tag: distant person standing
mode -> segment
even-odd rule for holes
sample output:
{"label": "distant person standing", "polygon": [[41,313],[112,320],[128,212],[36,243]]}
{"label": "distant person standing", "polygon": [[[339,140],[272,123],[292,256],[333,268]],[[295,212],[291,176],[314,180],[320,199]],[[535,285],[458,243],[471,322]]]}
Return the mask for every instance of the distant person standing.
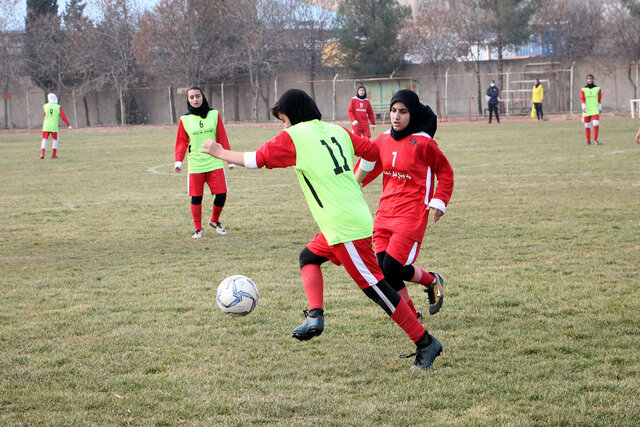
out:
{"label": "distant person standing", "polygon": [[357,94],[351,99],[348,110],[348,115],[352,123],[352,132],[358,136],[371,137],[370,124],[371,122],[371,128],[375,128],[375,117],[370,103],[367,97],[366,88],[362,85],[360,85],[357,90]]}
{"label": "distant person standing", "polygon": [[[215,194],[212,213],[207,225],[215,229],[218,234],[226,236],[227,232],[220,223],[219,218],[226,201],[227,187],[223,161],[200,152],[205,141],[211,139],[221,144],[225,149],[229,150],[229,143],[223,123],[218,111],[210,108],[206,98],[199,87],[192,86],[187,92],[187,114],[181,116],[175,143],[175,163],[174,170],[179,174],[182,170],[183,160],[188,151],[188,192],[191,197],[191,210],[195,231],[192,236],[195,240],[203,237],[202,217],[202,204],[205,182],[209,187],[211,194]],[[233,164],[229,164],[229,169],[233,168]]]}
{"label": "distant person standing", "polygon": [[44,104],[43,108],[44,114],[44,119],[42,131],[42,142],[40,159],[43,159],[45,154],[49,134],[52,138],[52,159],[57,159],[59,121],[61,118],[70,130],[72,128],[67,118],[58,102],[57,96],[50,92],[47,96],[48,102]]}
{"label": "distant person standing", "polygon": [[497,123],[500,123],[498,107],[499,101],[499,92],[500,94],[499,88],[495,85],[495,81],[491,80],[489,88],[487,88],[486,93],[489,110],[489,124],[492,123],[492,115],[495,111],[495,115]]}
{"label": "distant person standing", "polygon": [[602,109],[601,101],[602,97],[602,92],[600,87],[594,84],[594,76],[591,74],[587,74],[586,79],[587,85],[581,89],[581,98],[583,115],[582,122],[584,122],[587,145],[591,145],[591,127],[593,124],[593,143],[597,145],[601,144],[598,140],[599,126],[599,113]]}
{"label": "distant person standing", "polygon": [[537,120],[540,121],[544,120],[543,115],[542,102],[544,95],[543,87],[538,79],[535,79],[535,83],[532,92],[532,101],[535,108]]}

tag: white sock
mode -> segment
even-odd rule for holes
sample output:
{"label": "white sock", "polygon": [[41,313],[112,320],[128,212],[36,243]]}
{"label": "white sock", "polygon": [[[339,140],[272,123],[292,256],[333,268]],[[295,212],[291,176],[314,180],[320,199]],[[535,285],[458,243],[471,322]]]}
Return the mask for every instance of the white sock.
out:
{"label": "white sock", "polygon": [[43,138],[42,140],[42,144],[41,148],[44,149],[46,149],[47,145],[47,138]]}
{"label": "white sock", "polygon": [[58,140],[57,139],[53,139],[52,143],[53,141],[52,147],[53,149],[57,149],[58,144]]}

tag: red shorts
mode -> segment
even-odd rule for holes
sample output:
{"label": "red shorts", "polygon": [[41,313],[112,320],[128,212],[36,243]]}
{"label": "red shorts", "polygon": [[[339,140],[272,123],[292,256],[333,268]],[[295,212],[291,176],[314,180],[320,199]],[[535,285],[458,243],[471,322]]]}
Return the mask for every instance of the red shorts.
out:
{"label": "red shorts", "polygon": [[209,187],[212,194],[218,194],[227,193],[226,175],[224,169],[220,168],[209,172],[201,173],[190,173],[189,175],[188,190],[189,196],[203,196],[205,181]]}
{"label": "red shorts", "polygon": [[357,136],[363,136],[369,138],[371,137],[371,134],[369,126],[368,126],[365,128],[353,127],[352,125],[352,132]]}
{"label": "red shorts", "polygon": [[372,241],[371,237],[344,243],[333,245],[329,245],[322,233],[317,233],[314,238],[307,246],[310,251],[319,256],[327,258],[336,265],[343,265],[349,274],[362,290],[378,283],[384,276],[377,262],[372,246]]}
{"label": "red shorts", "polygon": [[584,116],[583,119],[583,123],[587,123],[591,122],[591,120],[598,121],[599,121],[599,114],[595,114],[597,115],[588,116]]}
{"label": "red shorts", "polygon": [[373,239],[375,247],[375,252],[379,253],[384,251],[396,260],[404,265],[408,265],[413,264],[418,256],[421,247],[421,243],[408,237],[396,234],[388,230],[374,230],[374,234]]}
{"label": "red shorts", "polygon": [[43,131],[42,134],[42,138],[47,139],[49,135],[50,134],[53,140],[58,139],[58,135],[57,132],[53,132]]}

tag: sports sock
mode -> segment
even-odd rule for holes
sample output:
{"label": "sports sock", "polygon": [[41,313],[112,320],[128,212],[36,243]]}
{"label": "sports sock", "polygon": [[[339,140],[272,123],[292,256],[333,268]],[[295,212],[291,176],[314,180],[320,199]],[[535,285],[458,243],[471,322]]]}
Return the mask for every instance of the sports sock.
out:
{"label": "sports sock", "polygon": [[587,142],[590,142],[591,140],[591,135],[590,128],[587,128],[586,126],[585,130],[586,138]]}
{"label": "sports sock", "polygon": [[316,264],[307,264],[301,268],[301,272],[304,288],[308,301],[309,310],[311,310],[323,307],[323,274],[320,265]]}
{"label": "sports sock", "polygon": [[197,205],[191,204],[191,211],[195,227],[198,230],[202,230],[201,217],[202,209],[202,205],[200,204]]}
{"label": "sports sock", "polygon": [[423,337],[426,331],[422,324],[421,324],[413,313],[404,299],[400,299],[400,301],[395,309],[394,313],[390,317],[405,331],[412,341],[417,342]]}
{"label": "sports sock", "polygon": [[594,136],[594,140],[598,140],[599,126],[600,125],[595,125],[593,128]]}
{"label": "sports sock", "polygon": [[52,158],[55,158],[57,155],[57,150],[58,149],[54,148],[52,150]]}
{"label": "sports sock", "polygon": [[45,148],[41,148],[41,154],[40,158],[44,158],[45,152]]}
{"label": "sports sock", "polygon": [[42,138],[42,142],[41,149],[44,150],[46,149],[47,145],[47,138]]}
{"label": "sports sock", "polygon": [[413,266],[414,270],[414,274],[410,281],[414,283],[419,283],[426,287],[430,285],[435,282],[435,277],[431,274],[419,268],[420,267]]}
{"label": "sports sock", "polygon": [[223,208],[224,207],[217,206],[214,204],[211,218],[211,222],[218,222],[219,220],[220,215]]}
{"label": "sports sock", "polygon": [[57,139],[53,139],[52,142],[52,147],[53,149],[57,149],[58,145],[58,141]]}
{"label": "sports sock", "polygon": [[407,287],[406,286],[404,287],[398,291],[397,290],[398,293],[404,301],[406,301],[409,307],[414,314],[416,318],[418,317],[416,308],[415,307],[409,295]]}

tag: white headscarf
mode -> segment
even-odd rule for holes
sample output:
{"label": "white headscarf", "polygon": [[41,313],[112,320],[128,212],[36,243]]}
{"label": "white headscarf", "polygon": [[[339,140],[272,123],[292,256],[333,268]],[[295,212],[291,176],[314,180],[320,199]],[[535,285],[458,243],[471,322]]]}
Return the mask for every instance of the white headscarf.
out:
{"label": "white headscarf", "polygon": [[53,93],[49,93],[47,96],[48,102],[51,103],[57,104],[58,102],[57,96]]}

